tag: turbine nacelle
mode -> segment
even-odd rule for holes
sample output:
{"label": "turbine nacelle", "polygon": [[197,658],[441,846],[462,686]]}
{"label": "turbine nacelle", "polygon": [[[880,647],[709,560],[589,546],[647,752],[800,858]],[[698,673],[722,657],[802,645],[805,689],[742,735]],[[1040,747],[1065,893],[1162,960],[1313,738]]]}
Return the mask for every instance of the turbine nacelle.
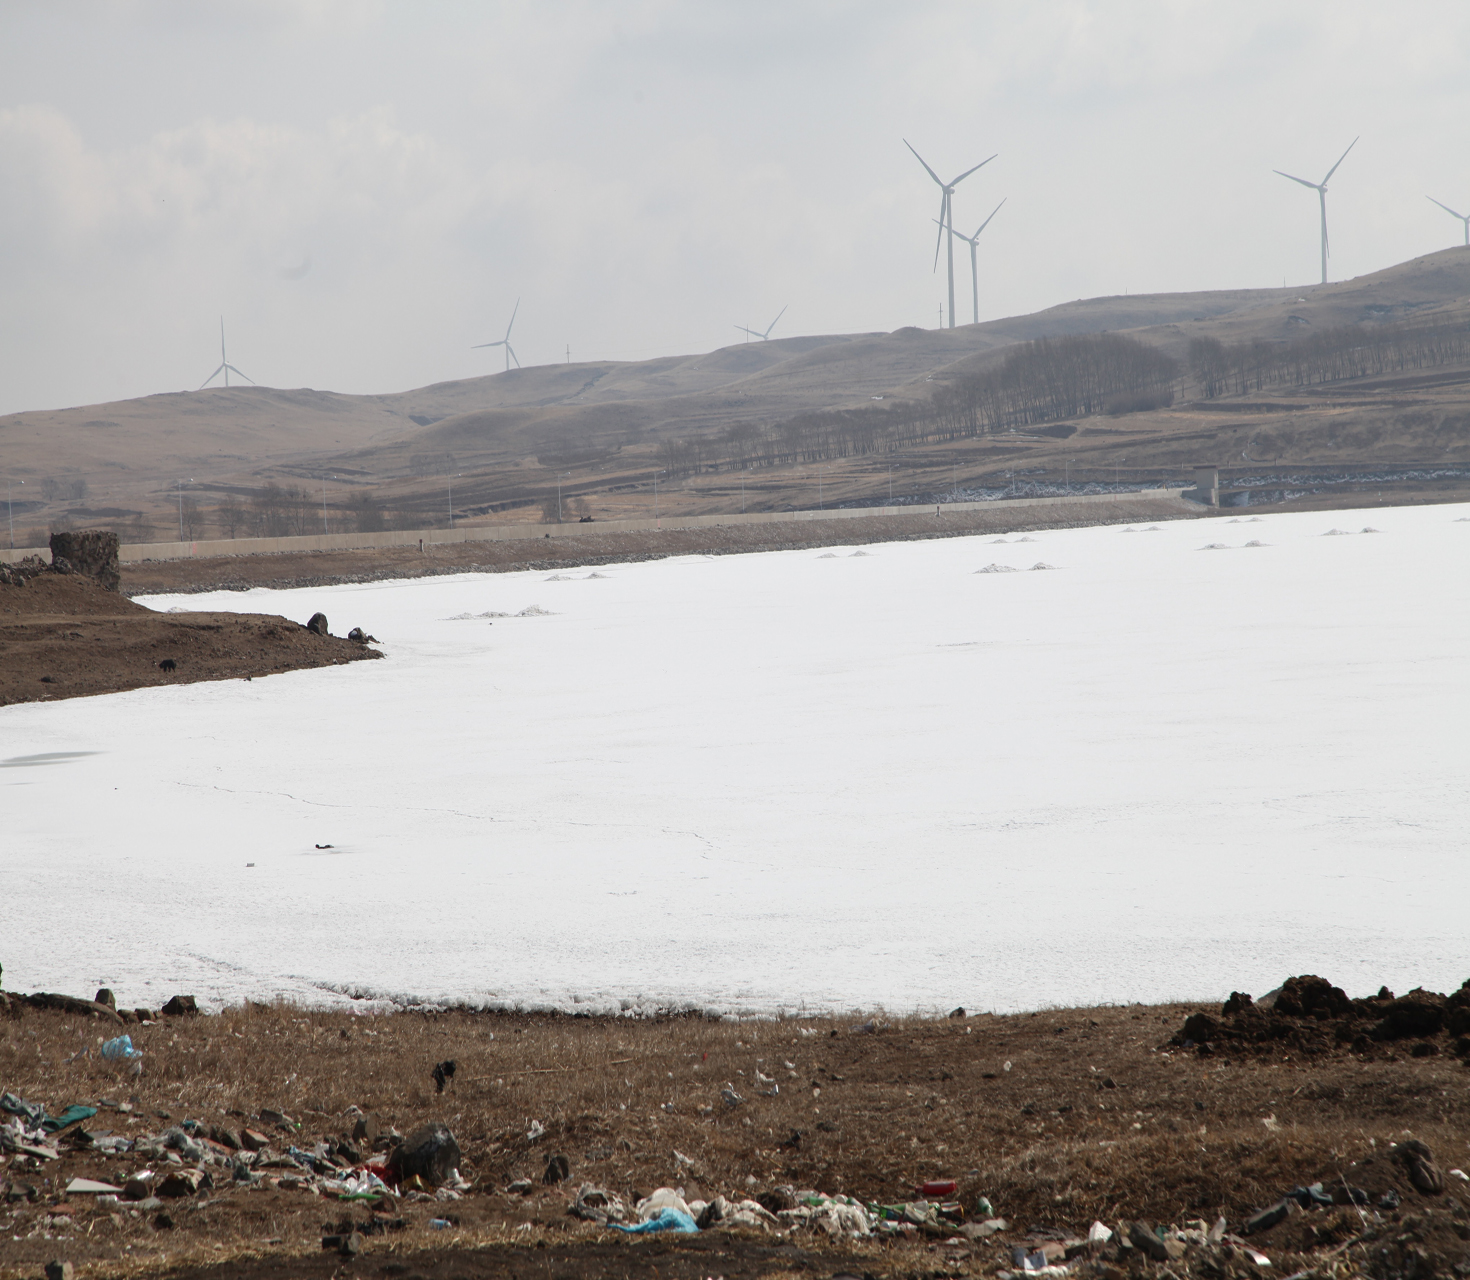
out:
{"label": "turbine nacelle", "polygon": [[940,229],[936,242],[935,262],[933,270],[937,270],[940,247],[943,243],[946,229],[950,234],[947,275],[948,279],[949,327],[955,326],[954,311],[953,248],[952,199],[956,188],[959,183],[995,158],[995,154],[965,171],[948,183],[944,182],[913,146],[904,139],[905,144],[941,190],[941,203],[939,220]]}
{"label": "turbine nacelle", "polygon": [[1448,206],[1431,197],[1426,197],[1433,203],[1464,223],[1465,233],[1465,244],[1470,247],[1470,215],[1462,215]]}
{"label": "turbine nacelle", "polygon": [[519,302],[518,298],[513,310],[506,332],[505,337],[501,340],[484,344],[476,344],[470,349],[483,349],[497,347],[504,347],[506,352],[505,370],[509,371],[510,363],[514,359],[517,368],[521,368],[519,360],[509,342],[510,336],[518,310]]}
{"label": "turbine nacelle", "polygon": [[789,309],[788,303],[764,331],[757,331],[742,325],[735,325],[736,328],[763,341],[769,340],[770,334],[779,320],[784,314],[785,310]]}
{"label": "turbine nacelle", "polygon": [[1316,191],[1319,196],[1321,219],[1321,246],[1322,284],[1327,283],[1327,259],[1330,255],[1325,208],[1325,196],[1328,189],[1327,184],[1359,139],[1355,138],[1339,159],[1328,171],[1320,183],[1314,183],[1279,170],[1274,170],[1278,175]]}
{"label": "turbine nacelle", "polygon": [[199,389],[204,389],[217,376],[223,372],[225,379],[224,386],[229,387],[228,375],[232,372],[254,385],[254,381],[227,361],[223,323],[222,316],[220,321],[221,341],[221,364],[201,385]]}

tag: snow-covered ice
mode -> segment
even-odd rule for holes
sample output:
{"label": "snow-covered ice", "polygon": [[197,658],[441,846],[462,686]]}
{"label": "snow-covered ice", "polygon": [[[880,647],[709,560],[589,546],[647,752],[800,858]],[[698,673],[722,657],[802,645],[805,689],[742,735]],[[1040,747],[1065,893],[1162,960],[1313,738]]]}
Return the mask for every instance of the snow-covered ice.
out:
{"label": "snow-covered ice", "polygon": [[151,599],[152,607],[280,612],[302,621],[321,608],[339,634],[358,624],[382,639],[387,660],[254,680],[200,684],[1,709],[0,962],[11,990],[115,991],[126,1004],[156,1003],[181,990],[213,1003],[280,994],[326,1004],[369,998],[604,1008],[674,1005],[726,1010],[1016,1008],[1266,991],[1290,973],[1319,972],[1360,995],[1379,986],[1451,988],[1470,975],[1466,722],[1470,722],[1470,508],[1445,506],[1166,523],[1140,538],[1118,527],[754,555],[694,557],[599,568]]}

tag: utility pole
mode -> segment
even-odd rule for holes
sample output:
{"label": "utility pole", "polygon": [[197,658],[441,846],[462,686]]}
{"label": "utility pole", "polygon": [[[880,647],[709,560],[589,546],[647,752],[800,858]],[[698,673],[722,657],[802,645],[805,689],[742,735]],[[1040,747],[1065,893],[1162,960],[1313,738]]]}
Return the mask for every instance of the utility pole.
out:
{"label": "utility pole", "polygon": [[[182,485],[185,481],[181,479],[178,482],[179,533],[179,538],[180,542],[185,541],[182,514]],[[193,478],[189,478],[188,482],[193,484]]]}
{"label": "utility pole", "polygon": [[325,481],[326,483],[326,476],[322,475],[322,500],[323,512],[324,534],[328,534],[329,532]]}
{"label": "utility pole", "polygon": [[656,527],[660,527],[658,499],[658,475],[663,473],[663,469],[658,469],[653,474],[654,493],[655,503],[655,513]]}
{"label": "utility pole", "polygon": [[566,351],[566,363],[569,364],[570,362],[570,349],[569,344],[567,344]]}
{"label": "utility pole", "polygon": [[557,501],[558,523],[563,523],[563,517],[561,499],[561,486],[560,482],[562,478],[570,477],[572,473],[559,473],[556,480],[557,490]]}

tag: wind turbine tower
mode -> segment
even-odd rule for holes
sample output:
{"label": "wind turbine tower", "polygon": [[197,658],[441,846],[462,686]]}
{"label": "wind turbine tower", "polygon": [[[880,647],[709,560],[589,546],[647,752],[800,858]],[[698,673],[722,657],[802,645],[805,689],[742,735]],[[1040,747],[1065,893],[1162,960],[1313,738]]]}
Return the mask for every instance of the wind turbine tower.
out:
{"label": "wind turbine tower", "polygon": [[1322,283],[1326,284],[1328,279],[1327,270],[1327,260],[1329,255],[1327,223],[1325,209],[1325,197],[1327,190],[1327,183],[1359,139],[1355,138],[1353,142],[1328,172],[1321,183],[1313,183],[1278,170],[1274,172],[1302,185],[1318,191],[1321,213],[1321,267]]}
{"label": "wind turbine tower", "polygon": [[515,354],[509,342],[511,332],[518,309],[519,301],[518,297],[504,338],[498,341],[484,344],[477,344],[471,349],[481,349],[501,346],[505,347],[505,370],[509,370],[511,361],[514,360],[517,368],[521,368],[518,358]]}
{"label": "wind turbine tower", "polygon": [[1465,230],[1465,245],[1470,247],[1470,216],[1462,215],[1445,205],[1431,197],[1426,197],[1439,207],[1450,213],[1456,218],[1463,222]]}
{"label": "wind turbine tower", "polygon": [[786,309],[790,309],[788,303],[770,324],[765,331],[757,331],[741,325],[733,326],[749,335],[764,341],[768,340],[771,333]]}
{"label": "wind turbine tower", "polygon": [[977,249],[979,237],[989,223],[1005,202],[1004,198],[971,237],[967,237],[961,233],[956,233],[957,237],[969,244],[972,268],[973,321],[978,324],[978,280]]}
{"label": "wind turbine tower", "polygon": [[948,251],[947,268],[948,280],[949,328],[955,328],[953,246],[952,199],[955,189],[960,182],[997,157],[993,155],[946,184],[905,139],[905,144],[942,191],[940,218],[940,232],[936,243],[935,266],[937,270],[940,241],[945,240],[948,231]]}
{"label": "wind turbine tower", "polygon": [[224,373],[224,386],[229,387],[229,375],[232,371],[239,377],[255,385],[254,380],[249,378],[227,361],[223,321],[221,316],[220,324],[221,336],[221,364],[201,385],[200,390],[204,389],[212,380],[222,372]]}

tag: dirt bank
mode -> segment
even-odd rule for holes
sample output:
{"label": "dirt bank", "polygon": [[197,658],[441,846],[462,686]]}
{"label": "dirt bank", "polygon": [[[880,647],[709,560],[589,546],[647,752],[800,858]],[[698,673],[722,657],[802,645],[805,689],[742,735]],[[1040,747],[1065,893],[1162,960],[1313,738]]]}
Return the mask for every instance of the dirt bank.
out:
{"label": "dirt bank", "polygon": [[102,587],[89,577],[47,571],[32,577],[24,585],[0,584],[0,705],[85,696],[157,685],[256,677],[383,656],[371,647],[334,636],[313,635],[302,623],[276,616],[226,613],[157,613]]}
{"label": "dirt bank", "polygon": [[747,526],[722,526],[646,532],[589,532],[584,536],[472,542],[360,551],[320,552],[125,563],[121,590],[129,595],[269,587],[279,589],[469,572],[490,572],[600,565],[692,554],[733,554],[920,539],[1197,518],[1218,513],[1173,497],[1166,499],[1124,499],[1108,503],[953,512],[936,516],[933,507],[899,516],[833,521],[796,521]]}

